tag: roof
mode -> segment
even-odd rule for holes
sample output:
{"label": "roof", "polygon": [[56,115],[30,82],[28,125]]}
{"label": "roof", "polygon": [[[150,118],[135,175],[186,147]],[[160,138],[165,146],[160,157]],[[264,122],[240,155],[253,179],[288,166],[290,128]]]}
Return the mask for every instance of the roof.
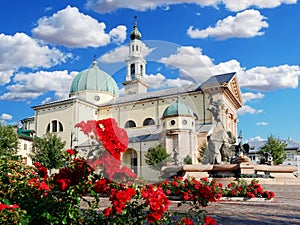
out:
{"label": "roof", "polygon": [[129,95],[121,96],[105,103],[99,106],[105,106],[115,104],[119,104],[131,102],[135,102],[150,99],[164,97],[168,96],[172,96],[180,94],[192,92],[196,90],[197,86],[195,85],[187,85],[189,86],[178,87],[169,89],[165,89],[151,92],[143,93],[142,93],[138,95]]}
{"label": "roof", "polygon": [[30,140],[34,139],[33,138],[33,133],[35,133],[35,131],[31,130],[26,130],[18,128],[17,133],[19,138]]}
{"label": "roof", "polygon": [[32,106],[32,109],[36,110],[45,108],[50,107],[63,105],[68,103],[81,102],[89,105],[96,108],[99,107],[93,103],[86,100],[82,98],[77,96],[75,98],[73,95],[73,97],[66,99],[54,101],[47,103],[46,103],[42,105]]}
{"label": "roof", "polygon": [[207,80],[208,81],[203,82],[201,86],[204,86],[214,84],[219,84],[228,83],[232,80],[236,73],[237,72],[230,72],[232,73],[228,73],[212,76]]}
{"label": "roof", "polygon": [[76,75],[72,81],[70,93],[73,93],[85,90],[93,90],[101,92],[108,92],[114,95],[114,96],[118,96],[119,92],[119,90],[117,84],[113,78],[108,74],[102,70],[101,71],[98,67],[98,63],[94,60],[92,67],[88,69],[84,70]]}
{"label": "roof", "polygon": [[[264,141],[254,141],[248,142],[249,146],[249,153],[258,153],[261,149],[267,142],[267,140],[262,140]],[[282,140],[283,142],[287,144],[285,148],[285,150],[293,150],[300,151],[300,143],[296,141],[289,139],[285,140]]]}
{"label": "roof", "polygon": [[[206,83],[211,82],[224,81],[222,82],[228,81],[228,83],[231,79],[230,78],[235,75],[235,73],[231,73],[229,74],[225,74],[214,76],[212,76],[217,78],[210,78],[200,86],[196,84],[188,85],[185,86],[159,90],[157,91],[142,93],[138,95],[128,95],[120,96],[109,101],[99,105],[100,107],[109,106],[117,104],[121,104],[125,103],[143,101],[149,99],[160,98],[170,96],[177,96],[181,94],[194,93],[192,92],[202,91],[202,85]],[[31,107],[35,110],[49,106],[58,105],[60,105],[66,103],[71,100],[71,101],[75,101],[79,100],[90,104],[96,106],[94,107],[98,107],[98,106],[94,104],[83,99],[81,99],[77,97],[73,97],[73,98],[66,99],[52,102],[41,105]]]}
{"label": "roof", "polygon": [[289,139],[283,141],[288,145],[285,147],[285,150],[290,150],[295,149],[299,151],[300,151],[300,143],[296,141]]}
{"label": "roof", "polygon": [[141,135],[139,136],[129,137],[129,143],[144,142],[151,141],[155,141],[159,139],[159,134],[155,133],[153,134]]}

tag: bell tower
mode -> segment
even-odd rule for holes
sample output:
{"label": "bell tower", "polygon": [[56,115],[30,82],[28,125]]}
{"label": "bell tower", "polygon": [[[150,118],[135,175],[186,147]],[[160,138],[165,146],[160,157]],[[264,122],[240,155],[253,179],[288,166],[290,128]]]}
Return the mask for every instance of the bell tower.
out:
{"label": "bell tower", "polygon": [[126,95],[129,94],[137,94],[146,93],[147,91],[148,85],[144,82],[146,67],[146,62],[143,56],[142,52],[143,42],[139,39],[141,39],[141,34],[138,29],[137,25],[136,16],[135,16],[133,31],[131,32],[130,37],[131,40],[129,44],[129,56],[127,60],[125,61],[127,65],[127,69],[126,80],[123,84],[124,86]]}

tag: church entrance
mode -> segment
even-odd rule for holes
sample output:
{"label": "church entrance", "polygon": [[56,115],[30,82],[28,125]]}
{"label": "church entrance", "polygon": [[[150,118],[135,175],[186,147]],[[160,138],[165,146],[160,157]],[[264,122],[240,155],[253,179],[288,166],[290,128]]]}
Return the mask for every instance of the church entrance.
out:
{"label": "church entrance", "polygon": [[138,170],[137,172],[137,163],[138,165],[137,158],[137,153],[134,149],[130,148],[124,153],[123,157],[124,163],[127,164],[132,171],[133,172],[137,174]]}

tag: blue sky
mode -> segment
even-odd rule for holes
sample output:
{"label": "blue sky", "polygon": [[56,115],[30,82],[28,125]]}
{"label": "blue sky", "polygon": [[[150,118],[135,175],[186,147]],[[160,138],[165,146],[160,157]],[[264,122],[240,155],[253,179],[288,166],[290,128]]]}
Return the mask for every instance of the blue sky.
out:
{"label": "blue sky", "polygon": [[239,123],[238,130],[242,130],[245,141],[255,139],[266,139],[271,133],[283,139],[290,137],[300,142],[299,101],[300,50],[299,35],[300,7],[297,0],[250,0],[246,1],[228,0],[162,0],[158,1],[140,0],[74,0],[68,1],[58,0],[28,1],[18,0],[2,0],[0,11],[0,121],[6,124],[13,124],[26,117],[34,115],[31,106],[66,98],[72,79],[77,73],[89,67],[95,54],[101,68],[111,74],[119,83],[122,89],[121,82],[125,80],[125,60],[128,53],[129,36],[133,26],[133,16],[137,16],[138,27],[145,45],[145,54],[147,62],[147,80],[153,90],[177,86],[194,82],[201,83],[210,76],[230,72],[237,72],[245,106],[238,112]]}

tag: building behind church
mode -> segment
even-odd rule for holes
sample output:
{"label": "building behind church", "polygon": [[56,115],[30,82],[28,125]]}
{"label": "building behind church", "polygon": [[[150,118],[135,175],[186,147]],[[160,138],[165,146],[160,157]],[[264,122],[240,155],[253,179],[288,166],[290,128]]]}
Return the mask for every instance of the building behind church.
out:
{"label": "building behind church", "polygon": [[[220,126],[217,126],[219,121],[226,131],[230,131],[233,135],[237,136],[237,126],[238,122],[237,111],[243,104],[237,78],[235,72],[213,76],[201,84],[197,84],[148,92],[149,85],[145,82],[146,68],[146,61],[142,53],[143,42],[135,20],[133,30],[130,35],[129,52],[128,58],[125,62],[127,69],[123,84],[125,91],[124,95],[119,95],[119,88],[113,77],[100,69],[96,60],[94,60],[91,67],[77,74],[72,82],[68,99],[53,102],[32,107],[35,112],[34,116],[22,120],[23,129],[33,130],[38,137],[42,137],[47,132],[56,133],[67,143],[65,148],[77,148],[83,157],[88,157],[88,151],[84,151],[90,146],[89,139],[74,125],[82,121],[93,120],[99,120],[107,118],[114,118],[121,127],[126,129],[129,137],[129,144],[128,149],[122,156],[122,161],[135,171],[139,176],[151,179],[153,172],[145,163],[145,155],[150,148],[161,144],[178,164],[182,164],[185,157],[191,156],[193,164],[197,164],[199,155],[198,149],[205,142],[208,135]],[[216,103],[219,110],[217,120],[211,108],[213,103]]]}

